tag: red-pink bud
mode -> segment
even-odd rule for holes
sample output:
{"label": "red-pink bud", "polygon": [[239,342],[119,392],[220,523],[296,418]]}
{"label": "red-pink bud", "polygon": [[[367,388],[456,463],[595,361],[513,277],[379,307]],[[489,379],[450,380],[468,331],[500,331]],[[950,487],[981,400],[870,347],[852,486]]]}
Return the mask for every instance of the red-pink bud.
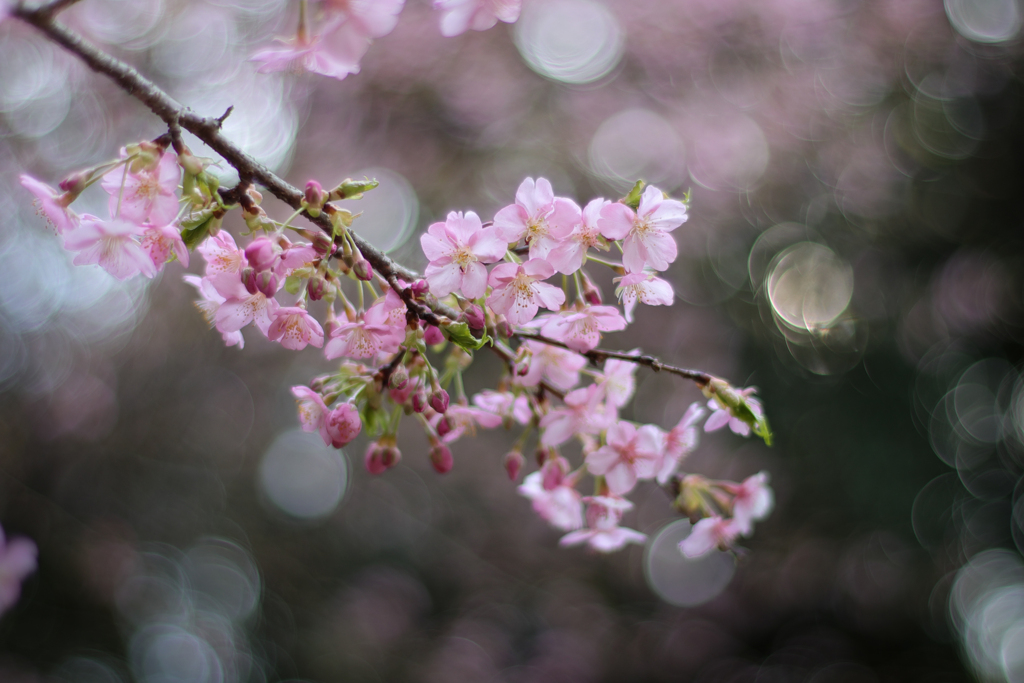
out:
{"label": "red-pink bud", "polygon": [[511,451],[504,456],[503,461],[503,465],[508,476],[511,481],[516,481],[522,468],[525,464],[525,458],[521,452],[517,451]]}
{"label": "red-pink bud", "polygon": [[269,298],[274,296],[278,290],[279,281],[276,275],[271,271],[263,271],[255,274],[254,278],[256,289]]}
{"label": "red-pink bud", "polygon": [[76,172],[66,178],[59,183],[60,189],[75,196],[79,195],[85,188],[88,178],[88,174],[81,172]]}
{"label": "red-pink bud", "polygon": [[386,468],[395,467],[401,459],[401,454],[399,450],[396,446],[386,446],[382,455],[382,461]]}
{"label": "red-pink bud", "polygon": [[373,270],[371,265],[366,259],[358,259],[353,265],[352,270],[358,279],[364,281],[370,281],[373,277]]}
{"label": "red-pink bud", "polygon": [[361,431],[361,422],[357,409],[350,403],[338,403],[325,417],[325,429],[335,448],[339,448],[347,444],[355,438]]}
{"label": "red-pink bud", "polygon": [[546,460],[541,468],[542,478],[542,485],[545,490],[549,491],[558,487],[562,482],[569,469],[568,463],[564,458],[558,457],[551,457]]}
{"label": "red-pink bud", "polygon": [[250,267],[248,267],[241,270],[241,280],[249,294],[254,294],[259,290],[256,281],[256,270]]}
{"label": "red-pink bud", "polygon": [[261,236],[252,241],[244,250],[245,256],[250,266],[258,271],[262,271],[272,268],[277,256],[275,246],[272,240],[265,236]]}
{"label": "red-pink bud", "polygon": [[321,277],[315,276],[310,278],[307,284],[307,290],[310,300],[317,301],[322,299],[327,290],[327,282]]}
{"label": "red-pink bud", "polygon": [[445,445],[437,442],[431,449],[429,455],[432,467],[440,474],[444,474],[448,472],[452,469],[454,463],[452,454],[449,448]]}
{"label": "red-pink bud", "polygon": [[438,435],[443,437],[444,436],[451,432],[454,426],[451,420],[447,417],[443,417],[442,419],[438,421],[436,428]]}
{"label": "red-pink bud", "polygon": [[450,399],[448,393],[443,389],[440,388],[431,393],[429,400],[429,404],[432,409],[438,413],[445,413],[448,408]]}
{"label": "red-pink bud", "polygon": [[417,391],[412,397],[412,408],[415,413],[422,413],[427,408],[427,401],[423,391]]}
{"label": "red-pink bud", "polygon": [[590,304],[595,306],[602,304],[602,295],[600,289],[596,287],[586,274],[581,273],[583,282],[583,292],[585,300]]}
{"label": "red-pink bud", "polygon": [[330,253],[333,249],[333,242],[331,237],[326,234],[321,232],[314,235],[311,241],[313,248],[318,255],[322,257]]}
{"label": "red-pink bud", "polygon": [[304,196],[307,206],[317,209],[322,208],[326,200],[327,196],[323,188],[319,182],[315,180],[309,180],[306,185]]}
{"label": "red-pink bud", "polygon": [[431,346],[439,344],[445,340],[442,332],[438,327],[431,325],[425,325],[424,330],[424,341],[427,345]]}
{"label": "red-pink bud", "polygon": [[549,456],[549,453],[547,448],[542,447],[537,449],[535,453],[535,457],[536,461],[539,466],[543,466]]}
{"label": "red-pink bud", "polygon": [[504,316],[499,314],[496,318],[495,323],[496,332],[500,336],[506,338],[510,338],[513,332],[513,328],[507,321]]}
{"label": "red-pink bud", "polygon": [[413,283],[410,287],[412,291],[414,297],[420,297],[426,294],[429,290],[429,286],[426,280],[420,279]]}
{"label": "red-pink bud", "polygon": [[383,460],[384,448],[376,442],[371,442],[368,447],[364,457],[364,467],[370,474],[375,475],[381,474],[388,469]]}
{"label": "red-pink bud", "polygon": [[463,320],[467,323],[468,327],[473,330],[480,330],[484,329],[485,323],[485,318],[483,310],[477,304],[472,304],[466,308],[462,315]]}

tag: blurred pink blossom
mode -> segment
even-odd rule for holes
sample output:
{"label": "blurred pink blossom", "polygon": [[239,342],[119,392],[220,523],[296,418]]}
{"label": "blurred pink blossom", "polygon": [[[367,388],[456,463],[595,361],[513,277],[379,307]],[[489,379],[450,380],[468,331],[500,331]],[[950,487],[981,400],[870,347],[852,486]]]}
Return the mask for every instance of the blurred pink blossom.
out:
{"label": "blurred pink blossom", "polygon": [[679,547],[682,554],[691,559],[699,557],[717,548],[727,548],[731,546],[740,534],[740,529],[735,520],[712,516],[700,520],[693,527],[689,536],[680,542]]}
{"label": "blurred pink blossom", "polygon": [[139,226],[122,219],[105,221],[90,216],[83,218],[80,226],[65,237],[65,245],[67,249],[79,252],[73,261],[75,265],[97,264],[118,280],[124,280],[139,274],[152,278],[158,272],[152,260],[136,239],[141,233]]}
{"label": "blurred pink blossom", "polygon": [[0,615],[15,604],[20,596],[22,582],[30,574],[36,570],[38,550],[34,542],[26,538],[15,538],[8,541],[5,537],[2,528],[0,528]]}
{"label": "blurred pink blossom", "polygon": [[642,544],[646,542],[646,535],[631,529],[618,526],[624,512],[632,508],[633,504],[629,501],[615,496],[595,496],[582,499],[587,502],[587,528],[569,533],[559,541],[562,546],[571,546],[586,543],[594,550],[605,553],[617,551],[631,543]]}
{"label": "blurred pink blossom", "polygon": [[499,20],[506,23],[514,23],[519,17],[522,0],[433,0],[434,9],[442,12],[440,27],[442,35],[449,37],[457,36],[470,29],[480,31],[491,29]]}

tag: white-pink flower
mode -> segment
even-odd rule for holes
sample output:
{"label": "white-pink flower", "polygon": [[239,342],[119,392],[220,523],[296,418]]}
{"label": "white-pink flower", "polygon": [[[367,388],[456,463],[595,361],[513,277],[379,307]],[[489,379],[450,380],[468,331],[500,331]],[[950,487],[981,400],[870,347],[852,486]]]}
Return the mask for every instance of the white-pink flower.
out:
{"label": "white-pink flower", "polygon": [[703,417],[705,412],[699,403],[693,402],[677,424],[666,434],[664,439],[665,447],[662,464],[657,476],[658,483],[664,485],[675,474],[682,459],[696,448],[699,438],[699,433],[696,424]]}
{"label": "white-pink flower", "polygon": [[753,530],[753,523],[767,517],[773,509],[774,503],[774,497],[772,489],[768,486],[769,474],[763,471],[746,479],[740,484],[727,489],[735,496],[733,504],[733,519],[740,533],[745,536],[749,536]]}
{"label": "white-pink flower", "polygon": [[700,519],[693,527],[690,534],[678,544],[682,554],[691,559],[699,557],[716,548],[730,548],[740,534],[740,529],[733,519],[726,519],[716,516]]}
{"label": "white-pink flower", "polygon": [[36,569],[38,551],[35,543],[28,538],[15,538],[8,541],[5,537],[4,532],[0,528],[0,615],[15,604],[20,596],[22,581]]}
{"label": "white-pink flower", "polygon": [[347,40],[350,36],[344,33],[339,40],[326,40],[321,36],[315,36],[290,40],[277,39],[280,45],[257,51],[248,60],[258,62],[257,73],[267,73],[285,71],[301,72],[306,71],[342,80],[348,75],[358,73],[360,69],[360,61],[369,47],[370,40],[355,41]]}
{"label": "white-pink flower", "polygon": [[586,464],[591,474],[604,476],[609,489],[613,494],[622,496],[632,490],[638,480],[653,478],[659,469],[663,450],[663,442],[660,430],[652,425],[644,425],[638,429],[630,422],[620,421],[609,428],[606,436],[607,444],[587,455]]}
{"label": "white-pink flower", "polygon": [[[636,384],[635,376],[637,364],[627,361],[611,359],[605,362],[603,370],[603,377],[599,378],[598,383],[604,390],[608,398],[609,403],[617,408],[625,406],[633,396]],[[641,350],[633,349],[627,353],[638,354]]]}
{"label": "white-pink flower", "polygon": [[261,291],[257,290],[251,293],[243,289],[243,293],[236,297],[228,297],[219,307],[215,315],[215,323],[218,330],[223,333],[235,332],[240,330],[251,322],[266,336],[273,321],[274,315],[279,307],[277,300]]}
{"label": "white-pink flower", "polygon": [[69,193],[59,192],[46,184],[24,173],[20,178],[21,184],[34,195],[33,203],[36,207],[37,211],[59,235],[71,232],[79,225],[79,216],[72,211],[68,207],[74,197]]}
{"label": "white-pink flower", "polygon": [[542,259],[532,259],[522,264],[504,263],[496,266],[491,272],[487,283],[492,287],[492,292],[486,302],[496,313],[504,314],[509,323],[514,326],[522,325],[533,319],[540,306],[555,311],[565,302],[565,294],[561,289],[543,282],[554,274],[554,270],[548,262]]}
{"label": "white-pink flower", "polygon": [[442,443],[452,443],[467,433],[474,435],[476,424],[488,430],[502,425],[503,420],[501,416],[479,407],[466,405],[462,403],[451,403],[442,417],[439,413],[436,417],[438,422],[442,419],[448,419],[452,426],[450,430],[441,436]]}
{"label": "white-pink flower", "polygon": [[566,478],[552,489],[545,489],[543,482],[543,474],[539,470],[527,476],[518,488],[518,492],[532,501],[533,509],[551,525],[561,530],[569,531],[580,528],[583,524],[582,497],[574,487],[574,480]]}
{"label": "white-pink flower", "polygon": [[207,263],[205,271],[205,276],[217,291],[224,297],[241,297],[246,291],[241,279],[241,273],[248,263],[244,251],[238,248],[231,234],[222,229],[218,234],[208,238],[199,245],[198,250]]}
{"label": "white-pink flower", "polygon": [[630,273],[640,272],[646,266],[663,272],[677,257],[677,246],[672,236],[668,234],[688,219],[686,207],[682,202],[665,198],[662,192],[653,186],[648,186],[641,197],[637,212],[622,203],[613,203],[604,208],[599,223],[604,234],[616,239],[623,239],[623,264]]}
{"label": "white-pink flower", "polygon": [[494,228],[483,228],[478,215],[471,211],[465,213],[452,211],[448,214],[446,223],[433,223],[420,239],[422,249],[430,261],[425,270],[425,277],[433,294],[442,297],[460,290],[466,298],[475,299],[482,297],[486,292],[488,274],[484,264],[501,260],[506,251],[507,245],[497,234]]}
{"label": "white-pink flower", "polygon": [[[202,298],[193,302],[211,327],[215,326],[217,312],[221,304],[225,302],[226,298],[218,292],[209,280],[193,275],[186,275],[182,277],[186,283],[196,288]],[[238,345],[239,349],[244,348],[244,339],[240,331],[222,333],[222,338],[226,346]]]}
{"label": "white-pink flower", "polygon": [[557,446],[567,441],[575,435],[582,434],[590,434],[595,435],[609,428],[617,419],[617,412],[605,402],[605,393],[596,383],[585,387],[569,392],[564,399],[565,407],[552,410],[541,419],[540,426],[542,430],[541,443],[547,446]]}
{"label": "white-pink flower", "polygon": [[487,411],[503,418],[510,417],[520,424],[525,425],[532,419],[532,413],[528,399],[524,394],[516,395],[510,392],[502,392],[491,390],[485,390],[473,396],[472,402],[481,409]]}
{"label": "white-pink flower", "polygon": [[569,533],[559,541],[562,546],[571,546],[586,543],[594,550],[604,553],[618,551],[630,543],[641,544],[646,542],[647,536],[632,529],[624,528],[619,526],[623,513],[633,507],[631,502],[622,498],[611,496],[594,496],[583,498],[587,503],[587,528]]}
{"label": "white-pink flower", "polygon": [[342,356],[355,359],[370,358],[380,353],[395,353],[405,338],[404,328],[397,328],[388,322],[388,313],[382,305],[373,305],[357,322],[347,322],[340,325],[332,334],[324,349],[326,359],[334,359]]}
{"label": "white-pink flower", "polygon": [[267,335],[271,341],[279,341],[283,347],[292,350],[299,350],[304,348],[309,344],[321,349],[324,342],[324,332],[319,322],[310,315],[306,309],[299,307],[281,307],[274,312],[274,319],[268,330]]}
{"label": "white-pink flower", "polygon": [[513,379],[519,386],[530,387],[537,386],[541,380],[545,379],[558,389],[569,390],[578,383],[580,370],[587,364],[586,358],[574,352],[537,341],[527,340],[524,345],[530,353],[527,374]]}
{"label": "white-pink flower", "polygon": [[140,227],[125,220],[119,219],[104,221],[92,216],[82,217],[81,225],[65,237],[65,246],[68,250],[79,252],[73,260],[75,265],[97,264],[117,279],[122,280],[141,274],[151,278],[156,274],[157,269],[152,260],[136,239],[140,234]]}
{"label": "white-pink flower", "polygon": [[[711,398],[708,403],[708,407],[713,411],[704,424],[704,432],[710,432],[715,431],[727,425],[733,433],[746,437],[750,435],[752,429],[748,423],[732,415],[732,412],[715,398]],[[756,387],[749,387],[735,392],[745,399],[747,405],[756,418],[760,419],[763,415],[763,409],[758,399],[751,395],[757,391]]]}
{"label": "white-pink flower", "polygon": [[[101,183],[103,188],[110,194],[109,203],[110,215],[138,225],[148,222],[153,225],[165,226],[175,221],[179,208],[179,201],[176,192],[182,175],[175,152],[165,151],[153,167],[134,172],[130,168],[130,162],[105,174]],[[122,149],[122,158],[127,153]]]}
{"label": "white-pink flower", "polygon": [[597,198],[590,201],[581,212],[577,209],[576,221],[570,233],[556,246],[552,250],[547,258],[556,271],[568,275],[578,270],[582,267],[586,253],[591,248],[609,248],[602,244],[602,237],[609,237],[601,232],[600,223],[601,213],[605,206],[609,205],[611,201],[601,198]]}
{"label": "white-pink flower", "polygon": [[569,235],[580,219],[580,209],[572,200],[554,197],[552,186],[548,180],[539,177],[536,182],[531,178],[526,178],[517,190],[516,203],[499,210],[494,219],[494,227],[498,236],[507,243],[514,243],[525,238],[529,246],[530,259],[546,258],[553,248]]}
{"label": "white-pink flower", "polygon": [[442,35],[449,37],[457,36],[468,30],[482,31],[493,27],[499,20],[506,23],[514,23],[520,16],[522,0],[433,0],[434,9],[442,12],[440,27]]}
{"label": "white-pink flower", "polygon": [[171,224],[160,227],[149,225],[143,226],[141,245],[144,251],[148,254],[154,265],[159,270],[168,261],[172,253],[185,268],[189,265],[189,253],[176,225]]}
{"label": "white-pink flower", "polygon": [[550,317],[543,326],[542,333],[546,336],[565,343],[570,349],[583,353],[591,350],[599,344],[602,332],[623,330],[627,326],[626,321],[614,306],[584,306],[575,310],[564,311]]}
{"label": "white-pink flower", "polygon": [[633,311],[638,301],[651,306],[660,305],[671,306],[674,300],[674,293],[671,285],[666,281],[657,277],[651,272],[643,272],[629,273],[625,276],[612,279],[616,286],[616,294],[624,308],[625,318],[628,322],[633,323]]}

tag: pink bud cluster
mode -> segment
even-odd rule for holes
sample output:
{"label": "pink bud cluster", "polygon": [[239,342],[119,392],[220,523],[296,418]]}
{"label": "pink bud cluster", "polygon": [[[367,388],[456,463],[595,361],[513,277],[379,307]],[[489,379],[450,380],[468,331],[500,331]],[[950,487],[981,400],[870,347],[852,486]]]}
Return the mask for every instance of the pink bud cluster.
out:
{"label": "pink bud cluster", "polygon": [[[374,40],[385,36],[394,29],[405,0],[321,0],[313,5],[312,17],[303,10],[294,38],[277,40],[281,45],[257,51],[250,59],[260,64],[257,70],[265,73],[290,69],[315,73],[340,79],[360,72],[360,62]],[[480,31],[489,29],[499,21],[511,23],[518,19],[522,0],[433,0],[434,9],[440,12],[440,31],[446,37],[458,36],[470,29]]]}

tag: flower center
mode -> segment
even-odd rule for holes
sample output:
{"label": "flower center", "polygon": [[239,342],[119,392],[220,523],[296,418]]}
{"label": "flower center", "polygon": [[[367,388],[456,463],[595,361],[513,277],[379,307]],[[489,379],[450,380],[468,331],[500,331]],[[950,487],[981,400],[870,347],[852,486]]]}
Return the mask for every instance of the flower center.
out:
{"label": "flower center", "polygon": [[528,242],[547,236],[549,231],[547,221],[543,218],[536,218],[534,219],[530,219],[527,223],[526,238]]}
{"label": "flower center", "polygon": [[469,264],[477,260],[475,255],[465,246],[459,246],[452,255],[452,260],[456,263],[463,269]]}

